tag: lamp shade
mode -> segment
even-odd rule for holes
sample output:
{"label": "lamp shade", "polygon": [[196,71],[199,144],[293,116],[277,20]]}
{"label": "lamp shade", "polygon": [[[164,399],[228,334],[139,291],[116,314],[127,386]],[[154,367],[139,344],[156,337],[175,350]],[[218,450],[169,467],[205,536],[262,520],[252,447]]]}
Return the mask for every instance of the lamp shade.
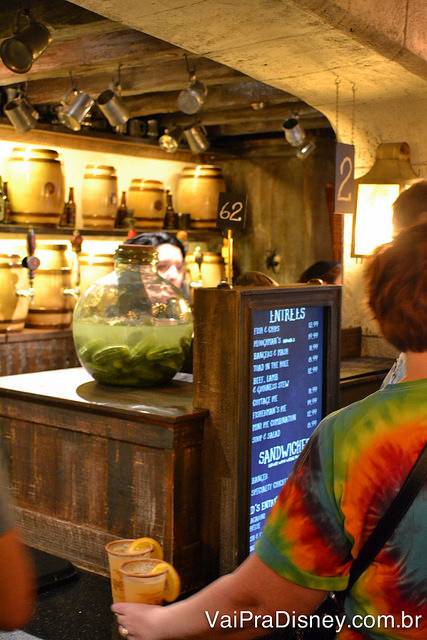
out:
{"label": "lamp shade", "polygon": [[376,247],[391,240],[392,236],[392,206],[399,193],[419,179],[410,163],[410,147],[405,141],[401,143],[384,143],[379,145],[376,154],[376,158],[373,166],[365,175],[355,181],[356,191],[356,210],[353,220],[351,257],[364,257],[370,255]]}

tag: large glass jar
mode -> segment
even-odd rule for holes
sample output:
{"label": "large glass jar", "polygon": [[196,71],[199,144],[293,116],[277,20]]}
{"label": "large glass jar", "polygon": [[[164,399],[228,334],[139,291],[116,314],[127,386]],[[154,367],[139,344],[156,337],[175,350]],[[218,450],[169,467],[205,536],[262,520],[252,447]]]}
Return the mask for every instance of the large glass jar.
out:
{"label": "large glass jar", "polygon": [[157,252],[153,246],[119,245],[114,257],[115,271],[99,279],[86,290],[75,307],[73,319],[73,337],[80,362],[97,381],[104,384],[139,387],[163,384],[169,381],[182,366],[191,345],[193,328],[191,308],[183,293],[172,284],[157,273]]}

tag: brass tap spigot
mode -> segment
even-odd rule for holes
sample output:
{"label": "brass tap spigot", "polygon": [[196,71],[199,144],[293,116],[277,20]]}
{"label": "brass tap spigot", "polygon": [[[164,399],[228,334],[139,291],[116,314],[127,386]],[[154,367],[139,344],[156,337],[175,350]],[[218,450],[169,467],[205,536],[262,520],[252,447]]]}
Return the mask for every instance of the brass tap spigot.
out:
{"label": "brass tap spigot", "polygon": [[202,251],[200,246],[197,246],[194,251],[193,255],[194,261],[198,267],[198,278],[197,282],[192,282],[191,285],[194,288],[203,287],[202,266],[204,259],[204,255]]}

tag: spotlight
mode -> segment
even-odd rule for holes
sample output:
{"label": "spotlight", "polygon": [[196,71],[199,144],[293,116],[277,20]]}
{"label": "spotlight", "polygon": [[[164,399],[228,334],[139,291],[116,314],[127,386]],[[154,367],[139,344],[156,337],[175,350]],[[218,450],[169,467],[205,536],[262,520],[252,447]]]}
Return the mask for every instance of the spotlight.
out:
{"label": "spotlight", "polygon": [[121,97],[111,89],[107,89],[101,93],[97,99],[97,104],[109,122],[113,126],[118,126],[126,124],[130,117],[130,115]]}
{"label": "spotlight", "polygon": [[[45,25],[33,19],[28,9],[21,9],[18,13],[16,19],[16,26],[13,36],[3,41],[0,46],[0,56],[4,64],[11,70],[16,73],[27,73],[31,68],[33,63],[45,50],[49,45],[52,39],[49,31]],[[26,24],[21,23],[24,18]]]}
{"label": "spotlight", "polygon": [[203,105],[207,92],[207,88],[203,83],[196,80],[195,71],[190,72],[190,83],[188,87],[180,92],[177,102],[179,109],[184,113],[189,114],[193,114],[199,111]]}
{"label": "spotlight", "polygon": [[7,117],[18,133],[25,133],[36,126],[39,115],[24,93],[19,92],[15,96],[6,103],[4,107],[4,112]]}
{"label": "spotlight", "polygon": [[314,142],[306,140],[306,135],[304,130],[299,123],[298,118],[292,117],[285,121],[282,127],[284,131],[286,139],[290,145],[297,148],[296,155],[299,159],[304,159],[314,151],[315,147]]}
{"label": "spotlight", "polygon": [[119,131],[123,132],[123,128],[129,119],[130,115],[121,97],[121,87],[120,76],[121,64],[118,65],[118,79],[112,87],[102,92],[97,99],[97,104],[107,119],[111,126],[116,127]]}
{"label": "spotlight", "polygon": [[173,153],[177,151],[180,142],[183,136],[184,132],[181,127],[177,126],[172,130],[170,132],[167,128],[165,132],[159,139],[159,145],[165,152],[169,153]]}
{"label": "spotlight", "polygon": [[93,98],[86,93],[73,88],[69,91],[61,102],[61,104],[57,110],[58,119],[63,124],[74,131],[80,130],[82,122],[94,104]]}
{"label": "spotlight", "polygon": [[206,130],[203,126],[199,125],[193,125],[184,130],[184,134],[186,138],[188,144],[190,148],[193,153],[199,153],[205,151],[209,148],[210,144],[207,138]]}

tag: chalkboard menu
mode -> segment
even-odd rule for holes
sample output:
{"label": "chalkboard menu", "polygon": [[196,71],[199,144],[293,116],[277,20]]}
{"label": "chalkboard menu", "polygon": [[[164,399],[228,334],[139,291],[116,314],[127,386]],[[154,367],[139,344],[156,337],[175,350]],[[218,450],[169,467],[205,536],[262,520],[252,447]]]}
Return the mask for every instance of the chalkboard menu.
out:
{"label": "chalkboard menu", "polygon": [[324,307],[301,306],[252,311],[252,331],[253,335],[251,373],[251,448],[249,522],[249,552],[253,550],[255,542],[261,532],[265,518],[287,478],[293,465],[323,415],[324,328]]}
{"label": "chalkboard menu", "polygon": [[291,285],[285,288],[273,288],[240,292],[241,342],[242,401],[240,415],[238,513],[238,558],[240,562],[251,552],[262,531],[265,520],[292,468],[321,419],[337,408],[339,389],[339,353],[341,286]]}
{"label": "chalkboard menu", "polygon": [[195,290],[194,309],[195,342],[194,347],[194,406],[209,410],[209,417],[204,426],[203,436],[202,495],[202,534],[204,553],[204,564],[209,580],[231,571],[247,557],[261,531],[266,517],[287,478],[294,463],[319,421],[338,406],[340,357],[341,286],[332,285],[312,286],[305,284],[294,284],[281,287],[261,287],[201,288]]}

